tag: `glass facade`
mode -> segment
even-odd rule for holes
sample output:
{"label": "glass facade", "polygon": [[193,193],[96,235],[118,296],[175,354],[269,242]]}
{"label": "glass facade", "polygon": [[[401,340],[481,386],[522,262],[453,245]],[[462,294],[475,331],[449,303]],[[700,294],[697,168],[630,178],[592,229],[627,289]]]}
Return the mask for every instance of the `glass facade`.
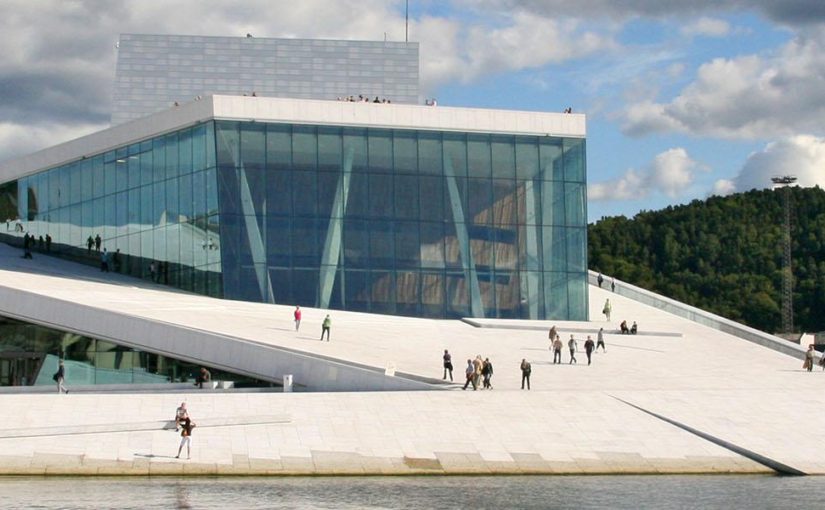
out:
{"label": "glass facade", "polygon": [[25,229],[36,237],[49,235],[56,250],[96,264],[101,256],[86,243],[99,235],[108,252],[120,251],[116,268],[131,275],[148,278],[153,261],[156,280],[191,291],[226,298],[368,312],[439,318],[474,317],[587,320],[585,140],[579,138],[302,125],[245,121],[214,121],[160,136],[32,175],[0,187],[0,207],[16,207]]}
{"label": "glass facade", "polygon": [[[126,146],[19,179],[16,188],[17,217],[21,219],[24,229],[36,238],[50,236],[53,251],[95,264],[99,263],[103,249],[110,253],[109,266],[122,273],[149,278],[153,261],[156,268],[156,281],[211,296],[221,296],[221,256],[214,154],[214,123],[208,122],[190,128]],[[98,236],[102,239],[99,248],[93,242]]]}
{"label": "glass facade", "polygon": [[[118,345],[107,341],[61,331],[0,316],[0,386],[18,386],[55,385],[52,376],[57,371],[59,361],[64,361],[67,385],[123,384],[161,384],[194,381],[201,366],[163,356]],[[264,382],[210,368],[213,380],[234,381],[236,386],[270,386]]]}

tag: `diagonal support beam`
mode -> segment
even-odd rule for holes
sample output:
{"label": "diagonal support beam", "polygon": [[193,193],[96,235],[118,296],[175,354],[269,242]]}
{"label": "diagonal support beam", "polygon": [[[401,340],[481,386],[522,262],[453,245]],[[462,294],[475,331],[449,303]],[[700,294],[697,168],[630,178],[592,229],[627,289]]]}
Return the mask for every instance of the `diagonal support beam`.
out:
{"label": "diagonal support beam", "polygon": [[476,267],[473,258],[463,209],[454,171],[451,159],[444,157],[444,167],[454,224],[459,247],[464,275],[468,288],[468,296],[470,297],[471,313],[474,318],[484,318],[484,312]]}
{"label": "diagonal support beam", "polygon": [[354,152],[354,147],[348,146],[344,155],[343,170],[339,177],[327,232],[322,254],[319,283],[319,307],[323,309],[328,308],[331,299],[336,273],[340,263],[342,238],[343,219],[346,213]]}

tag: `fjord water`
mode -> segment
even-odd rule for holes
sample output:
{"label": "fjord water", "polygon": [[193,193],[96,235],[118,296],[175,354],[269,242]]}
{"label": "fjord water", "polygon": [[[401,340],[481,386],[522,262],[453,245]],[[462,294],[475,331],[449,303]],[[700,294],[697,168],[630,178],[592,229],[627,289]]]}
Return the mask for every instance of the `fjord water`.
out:
{"label": "fjord water", "polygon": [[682,476],[496,476],[338,477],[177,478],[22,477],[0,478],[0,507],[7,509],[88,509],[111,508],[136,509],[266,509],[270,508],[377,509],[511,508],[537,509],[552,508],[619,509],[654,508],[658,509],[805,508],[817,507],[822,479],[815,477],[686,475]]}

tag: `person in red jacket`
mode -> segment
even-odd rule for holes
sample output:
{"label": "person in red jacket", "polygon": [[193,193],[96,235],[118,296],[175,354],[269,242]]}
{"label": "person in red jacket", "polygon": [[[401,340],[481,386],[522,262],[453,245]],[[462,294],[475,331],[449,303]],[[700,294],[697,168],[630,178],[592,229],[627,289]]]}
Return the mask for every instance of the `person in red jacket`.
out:
{"label": "person in red jacket", "polygon": [[299,306],[296,306],[294,313],[295,330],[298,331],[300,326],[302,313]]}

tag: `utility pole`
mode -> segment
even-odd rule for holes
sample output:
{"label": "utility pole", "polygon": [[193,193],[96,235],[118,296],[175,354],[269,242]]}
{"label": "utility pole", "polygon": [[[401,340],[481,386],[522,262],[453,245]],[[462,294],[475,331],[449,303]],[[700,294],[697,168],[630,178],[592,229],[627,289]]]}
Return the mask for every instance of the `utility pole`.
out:
{"label": "utility pole", "polygon": [[781,316],[783,332],[789,334],[794,332],[793,317],[793,280],[791,244],[791,196],[790,185],[796,182],[797,178],[795,176],[787,175],[786,176],[774,177],[771,180],[775,185],[783,187],[783,210],[784,220],[782,240],[783,254],[783,261],[782,302],[782,314]]}

